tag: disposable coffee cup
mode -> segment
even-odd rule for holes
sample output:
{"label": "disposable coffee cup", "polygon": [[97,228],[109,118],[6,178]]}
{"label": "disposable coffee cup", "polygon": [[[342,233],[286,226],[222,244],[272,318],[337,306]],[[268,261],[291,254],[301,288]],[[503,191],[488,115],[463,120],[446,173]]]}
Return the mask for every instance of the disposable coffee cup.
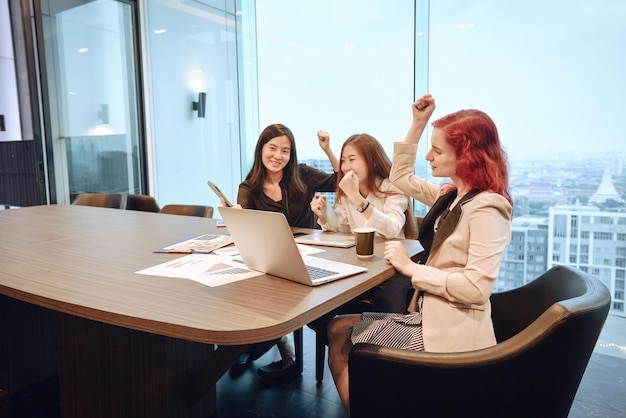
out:
{"label": "disposable coffee cup", "polygon": [[357,228],[353,230],[355,237],[355,241],[356,253],[359,258],[369,258],[373,256],[374,252],[374,246],[375,228]]}

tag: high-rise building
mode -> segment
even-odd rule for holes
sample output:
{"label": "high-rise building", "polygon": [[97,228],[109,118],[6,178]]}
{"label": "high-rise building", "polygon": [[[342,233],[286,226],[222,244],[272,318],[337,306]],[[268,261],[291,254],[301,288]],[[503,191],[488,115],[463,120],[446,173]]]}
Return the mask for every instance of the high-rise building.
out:
{"label": "high-rise building", "polygon": [[[323,172],[329,173],[333,173],[333,168],[331,162],[327,159],[309,159],[301,162],[306,164],[311,167],[315,168]],[[327,199],[327,206],[331,208],[334,204],[335,198],[335,192],[325,192],[322,194],[325,194]]]}
{"label": "high-rise building", "polygon": [[626,273],[626,213],[601,211],[598,207],[570,205],[566,206],[557,206],[550,208],[549,219],[548,268],[557,265],[568,265],[578,268],[591,274],[601,280],[610,290],[612,297],[612,304],[610,313],[615,315],[626,316],[625,301],[624,297]]}
{"label": "high-rise building", "polygon": [[505,251],[499,275],[493,291],[503,291],[519,287],[533,280],[546,271],[547,263],[548,227],[548,219],[544,217],[516,217],[512,223],[512,233],[511,242]]}

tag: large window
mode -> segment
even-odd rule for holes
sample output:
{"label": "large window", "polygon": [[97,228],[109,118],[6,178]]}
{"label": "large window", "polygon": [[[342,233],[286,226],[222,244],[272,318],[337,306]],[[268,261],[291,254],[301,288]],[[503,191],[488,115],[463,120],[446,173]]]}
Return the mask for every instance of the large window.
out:
{"label": "large window", "polygon": [[[316,133],[321,129],[330,132],[332,146],[337,156],[345,139],[354,133],[369,133],[381,141],[391,158],[392,143],[403,139],[410,122],[411,114],[410,106],[414,96],[414,0],[387,1],[381,0],[363,2],[358,0],[301,2],[289,0],[258,0],[257,5],[257,30],[259,107],[260,129],[272,123],[284,123],[295,133],[299,160],[326,159],[318,144]],[[257,138],[246,138],[248,142]]]}
{"label": "large window", "polygon": [[548,2],[536,0],[514,3],[491,0],[476,1],[440,0],[431,3],[430,64],[430,90],[438,100],[437,114],[441,115],[460,108],[475,107],[484,110],[494,118],[511,158],[514,176],[522,175],[518,169],[537,159],[550,162],[548,171],[545,164],[536,166],[526,176],[536,175],[538,180],[543,177],[550,186],[558,188],[574,168],[570,162],[583,160],[588,162],[581,175],[601,176],[606,165],[614,166],[619,158],[624,158],[626,142],[621,140],[615,121],[621,120],[626,108],[623,98],[626,91],[626,81],[623,75],[626,68],[626,53],[622,40],[626,38],[626,4],[618,1],[555,0]]}
{"label": "large window", "polygon": [[[296,135],[300,160],[323,158],[314,133],[321,128],[331,132],[331,142],[337,154],[345,138],[355,132],[369,132],[378,138],[391,156],[393,141],[402,140],[411,116],[409,106],[415,95],[427,91],[433,94],[438,104],[433,119],[463,108],[479,108],[495,120],[510,161],[510,181],[516,219],[526,219],[524,226],[550,244],[542,255],[549,267],[570,258],[551,248],[570,248],[588,244],[588,236],[601,233],[587,219],[600,215],[616,226],[617,240],[626,234],[619,212],[624,210],[626,144],[618,123],[626,112],[626,48],[626,4],[615,1],[556,0],[548,2],[536,0],[514,4],[493,0],[468,1],[456,0],[383,2],[325,1],[304,4],[285,0],[258,0],[257,5],[258,75],[260,128],[279,121],[291,127]],[[415,169],[416,173],[429,175],[428,165],[421,157],[427,151],[430,132],[426,132]],[[614,272],[606,267],[605,257],[591,267],[607,283]],[[528,282],[537,276],[535,269],[529,268]],[[569,234],[566,219],[576,219]],[[550,210],[560,208],[552,218]],[[615,260],[607,260],[614,269]]]}
{"label": "large window", "polygon": [[[545,236],[553,241],[547,256],[548,268],[557,263],[585,263],[591,272],[610,287],[619,260],[614,256],[589,256],[589,235],[594,237],[596,247],[601,242],[613,251],[613,234],[606,229],[607,224],[619,234],[626,231],[619,223],[623,216],[626,175],[623,170],[626,147],[617,123],[626,112],[626,104],[622,98],[626,95],[626,52],[620,40],[626,39],[626,3],[606,0],[590,2],[578,0],[530,1],[515,4],[493,0],[475,1],[445,0],[431,2],[429,42],[429,91],[435,96],[438,106],[434,118],[462,108],[478,108],[487,112],[495,120],[510,160],[510,181],[516,219],[534,219],[538,224],[550,225]],[[614,304],[612,314],[626,315],[623,304]],[[505,260],[499,281],[508,282]],[[537,274],[530,271],[524,282],[532,281]],[[570,248],[569,254],[560,253],[557,248]],[[589,224],[593,216],[601,225]],[[579,261],[577,252],[586,254]]]}

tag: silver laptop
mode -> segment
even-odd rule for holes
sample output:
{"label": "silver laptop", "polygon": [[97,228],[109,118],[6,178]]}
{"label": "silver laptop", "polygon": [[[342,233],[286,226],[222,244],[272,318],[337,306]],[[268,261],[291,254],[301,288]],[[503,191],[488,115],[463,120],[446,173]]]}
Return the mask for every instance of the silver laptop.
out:
{"label": "silver laptop", "polygon": [[315,286],[335,280],[367,271],[365,267],[348,264],[311,256],[303,256],[299,251],[288,223],[284,215],[279,212],[220,207],[218,209],[235,244],[243,261],[248,268],[265,273],[311,286]]}

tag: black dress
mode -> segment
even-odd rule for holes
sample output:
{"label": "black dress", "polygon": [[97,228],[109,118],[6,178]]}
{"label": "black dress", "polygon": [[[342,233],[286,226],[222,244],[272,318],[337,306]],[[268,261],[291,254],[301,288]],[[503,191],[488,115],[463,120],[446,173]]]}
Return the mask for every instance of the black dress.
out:
{"label": "black dress", "polygon": [[318,228],[314,214],[310,208],[310,204],[316,192],[335,192],[337,185],[337,173],[329,174],[303,164],[298,164],[298,169],[300,177],[306,186],[305,194],[300,196],[289,196],[287,190],[282,181],[280,184],[283,198],[277,202],[270,198],[262,192],[253,192],[250,185],[247,181],[242,182],[239,187],[237,201],[243,208],[279,212],[283,213],[291,227],[314,228]]}

